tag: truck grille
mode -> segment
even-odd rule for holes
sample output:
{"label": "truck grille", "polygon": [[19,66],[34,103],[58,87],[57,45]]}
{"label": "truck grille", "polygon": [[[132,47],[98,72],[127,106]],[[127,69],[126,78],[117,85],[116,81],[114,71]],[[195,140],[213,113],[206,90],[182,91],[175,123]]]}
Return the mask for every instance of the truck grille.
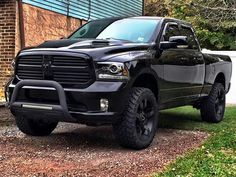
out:
{"label": "truck grille", "polygon": [[29,56],[20,56],[17,60],[16,67],[16,74],[18,79],[22,80],[26,79],[47,80],[53,80],[58,82],[63,85],[75,85],[86,86],[90,85],[93,80],[94,76],[94,71],[93,66],[91,62],[88,58],[69,56],[47,55],[31,55]]}

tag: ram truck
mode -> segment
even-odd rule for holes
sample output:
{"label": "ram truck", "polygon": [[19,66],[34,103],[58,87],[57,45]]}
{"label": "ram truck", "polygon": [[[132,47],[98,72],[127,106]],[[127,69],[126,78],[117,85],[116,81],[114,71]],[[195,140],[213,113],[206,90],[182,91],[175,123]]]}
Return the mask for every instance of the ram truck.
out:
{"label": "ram truck", "polygon": [[81,123],[89,126],[112,125],[115,137],[121,146],[136,149],[143,149],[150,145],[157,129],[158,119],[158,111],[191,104],[194,108],[200,109],[202,120],[214,123],[222,121],[225,109],[225,96],[230,88],[232,65],[230,57],[222,55],[212,55],[202,53],[192,26],[188,23],[177,19],[157,17],[128,17],[126,18],[109,18],[90,21],[78,29],[66,39],[47,41],[35,47],[21,50],[13,61],[14,69],[14,74],[7,84],[5,93],[8,107],[15,118],[17,126],[23,133],[33,136],[42,136],[49,135],[56,127],[59,122]]}

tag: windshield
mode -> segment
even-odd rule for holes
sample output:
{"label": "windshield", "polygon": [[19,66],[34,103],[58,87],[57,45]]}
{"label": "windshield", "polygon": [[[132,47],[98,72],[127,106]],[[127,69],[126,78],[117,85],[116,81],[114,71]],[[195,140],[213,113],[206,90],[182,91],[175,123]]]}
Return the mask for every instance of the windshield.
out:
{"label": "windshield", "polygon": [[154,33],[156,28],[159,22],[158,20],[148,19],[121,19],[123,20],[118,20],[114,22],[108,21],[109,20],[104,20],[92,21],[80,28],[73,34],[68,38],[71,39],[86,38],[93,39],[112,39],[123,40],[127,41],[134,42],[144,43],[149,41]]}

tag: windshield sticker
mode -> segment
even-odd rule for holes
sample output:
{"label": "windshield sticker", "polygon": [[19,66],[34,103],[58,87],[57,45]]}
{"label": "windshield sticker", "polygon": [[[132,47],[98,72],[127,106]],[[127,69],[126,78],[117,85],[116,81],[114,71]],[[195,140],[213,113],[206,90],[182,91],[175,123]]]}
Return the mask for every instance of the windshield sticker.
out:
{"label": "windshield sticker", "polygon": [[142,41],[140,42],[144,41],[144,38],[142,37],[140,37],[139,36],[138,41]]}

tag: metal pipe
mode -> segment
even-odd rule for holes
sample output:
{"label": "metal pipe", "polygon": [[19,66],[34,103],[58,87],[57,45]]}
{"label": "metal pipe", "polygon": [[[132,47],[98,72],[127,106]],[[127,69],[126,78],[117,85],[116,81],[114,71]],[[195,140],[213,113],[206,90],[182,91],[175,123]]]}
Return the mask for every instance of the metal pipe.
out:
{"label": "metal pipe", "polygon": [[20,47],[21,49],[25,47],[25,35],[24,22],[23,9],[22,0],[18,0],[18,8],[19,22],[18,26],[19,24],[20,36],[20,41],[21,47]]}
{"label": "metal pipe", "polygon": [[145,0],[142,0],[142,16],[146,15],[145,14]]}
{"label": "metal pipe", "polygon": [[88,17],[87,21],[89,21],[91,16],[91,0],[89,0],[88,12],[89,14],[88,13]]}

